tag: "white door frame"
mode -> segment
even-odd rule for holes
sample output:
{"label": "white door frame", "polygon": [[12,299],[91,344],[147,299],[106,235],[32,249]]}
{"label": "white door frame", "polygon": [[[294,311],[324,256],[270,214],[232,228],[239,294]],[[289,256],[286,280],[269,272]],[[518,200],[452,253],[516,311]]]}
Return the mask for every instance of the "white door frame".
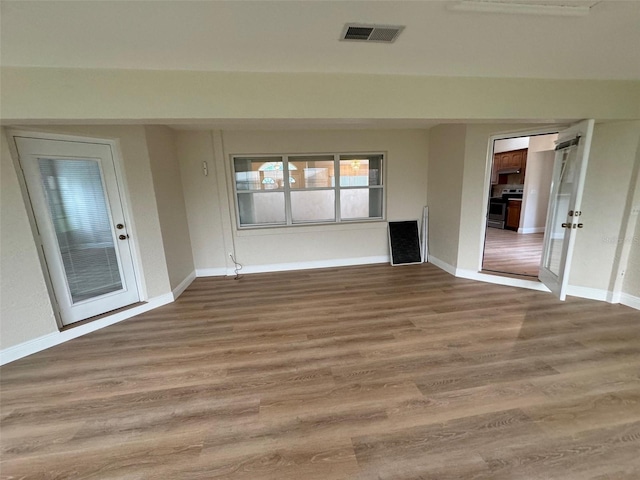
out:
{"label": "white door frame", "polygon": [[[571,211],[580,211],[586,178],[595,122],[593,119],[587,119],[573,124],[561,132],[558,140],[559,144],[576,141],[577,146],[576,151],[578,156],[576,165],[578,169],[576,181],[569,200],[568,215],[564,219],[563,226],[568,224],[569,228],[564,228],[560,270],[557,276],[549,269],[544,266],[546,256],[550,246],[551,236],[554,230],[551,224],[552,219],[550,216],[554,207],[561,183],[560,173],[562,166],[558,161],[558,151],[556,150],[552,188],[547,215],[544,244],[540,265],[539,279],[561,300],[565,300],[571,268],[577,229],[582,227],[582,224],[575,220],[576,216],[572,216]],[[562,135],[571,134],[572,139]]]}
{"label": "white door frame", "polygon": [[550,291],[537,280],[527,280],[493,274],[492,275],[480,273],[482,269],[484,254],[486,231],[487,227],[488,201],[492,186],[491,181],[492,168],[494,153],[494,141],[499,140],[517,137],[547,135],[554,134],[567,127],[567,125],[552,125],[534,129],[527,129],[512,131],[491,135],[488,140],[487,153],[485,169],[485,179],[483,192],[482,215],[480,219],[481,225],[479,241],[479,250],[480,254],[478,262],[478,279],[490,280],[493,283],[511,286],[516,286],[538,290]]}
{"label": "white door frame", "polygon": [[121,149],[119,140],[114,138],[108,139],[99,137],[85,136],[47,132],[43,130],[34,130],[9,128],[6,132],[10,151],[18,179],[29,222],[32,232],[45,282],[53,309],[58,329],[69,328],[63,324],[56,298],[53,290],[53,286],[47,266],[41,241],[38,232],[37,226],[23,171],[19,162],[19,155],[14,137],[27,137],[37,139],[65,141],[106,145],[110,147],[114,165],[125,223],[131,237],[129,241],[135,276],[135,281],[139,294],[141,302],[149,300],[144,279],[136,226],[130,205],[129,190],[123,166]]}

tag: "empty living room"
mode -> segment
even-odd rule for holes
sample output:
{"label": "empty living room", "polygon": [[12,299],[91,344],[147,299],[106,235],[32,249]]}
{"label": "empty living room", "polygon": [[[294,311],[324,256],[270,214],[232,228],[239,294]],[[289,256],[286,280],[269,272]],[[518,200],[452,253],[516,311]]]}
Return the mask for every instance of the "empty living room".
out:
{"label": "empty living room", "polygon": [[[0,0],[0,479],[75,479],[562,480],[634,480],[640,478],[640,52],[640,2],[611,0],[239,1],[114,0],[46,1]],[[506,233],[517,239],[523,192],[530,211],[547,222],[534,232],[543,245],[537,275],[520,276],[482,268],[486,237]],[[528,156],[499,151],[506,163],[495,166],[494,143],[528,136]],[[507,243],[492,250],[507,270],[518,259]],[[391,228],[398,221],[416,228],[407,242],[396,242]],[[490,216],[498,214],[516,226],[509,233]],[[540,181],[543,160],[549,181]]]}

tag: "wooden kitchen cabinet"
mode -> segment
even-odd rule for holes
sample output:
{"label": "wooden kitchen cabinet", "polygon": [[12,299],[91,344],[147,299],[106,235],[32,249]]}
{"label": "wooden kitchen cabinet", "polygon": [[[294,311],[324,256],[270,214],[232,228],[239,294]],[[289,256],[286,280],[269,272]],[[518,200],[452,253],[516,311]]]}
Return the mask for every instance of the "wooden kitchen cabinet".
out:
{"label": "wooden kitchen cabinet", "polygon": [[512,178],[507,182],[506,180],[504,183],[524,184],[524,174],[526,169],[527,149],[518,150],[503,152],[495,154],[493,163],[491,180],[493,185],[500,183],[499,171],[505,169],[520,169],[521,171],[518,178]]}
{"label": "wooden kitchen cabinet", "polygon": [[502,153],[498,153],[500,154],[494,154],[492,169],[491,183],[494,185],[498,183],[499,178],[498,173],[498,171],[502,169],[502,165],[503,157]]}
{"label": "wooden kitchen cabinet", "polygon": [[522,167],[523,159],[526,154],[526,150],[517,150],[519,151],[505,152],[506,154],[501,163],[502,168],[518,168],[518,169]]}
{"label": "wooden kitchen cabinet", "polygon": [[522,201],[520,200],[514,200],[512,199],[508,201],[507,208],[507,217],[505,227],[506,229],[515,230],[517,231],[519,227],[521,211]]}

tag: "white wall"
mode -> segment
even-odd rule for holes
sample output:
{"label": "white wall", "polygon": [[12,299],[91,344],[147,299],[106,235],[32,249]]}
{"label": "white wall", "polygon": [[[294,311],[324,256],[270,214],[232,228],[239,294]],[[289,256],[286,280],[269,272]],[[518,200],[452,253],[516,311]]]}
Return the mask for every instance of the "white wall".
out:
{"label": "white wall", "polygon": [[144,274],[142,278],[148,298],[165,294],[171,291],[162,237],[147,145],[145,127],[141,125],[117,126],[79,125],[69,126],[50,126],[34,128],[33,130],[108,139],[116,139],[119,143],[123,165],[124,181],[128,192],[135,236],[134,244],[137,254],[141,261]]}
{"label": "white wall", "polygon": [[455,125],[442,125],[432,128],[429,133],[429,169],[427,195],[429,210],[429,256],[455,267],[457,262],[461,224],[461,217],[465,147],[465,137],[468,126],[459,124]]}
{"label": "white wall", "polygon": [[[227,221],[230,214],[228,208],[222,209],[220,200],[221,194],[218,185],[218,175],[214,153],[213,139],[211,131],[176,131],[177,148],[184,194],[187,218],[191,241],[192,252],[195,268],[201,271],[205,269],[214,269],[220,274],[225,274],[227,248],[224,241],[223,230],[223,215],[227,215]],[[208,176],[203,175],[203,162],[207,162]],[[226,179],[223,171],[221,183],[226,184]],[[226,198],[227,192],[225,187],[222,196]],[[234,248],[229,246],[230,251]]]}
{"label": "white wall", "polygon": [[9,150],[5,130],[0,128],[1,149],[0,154],[0,309],[0,348],[2,349],[57,331],[57,326],[41,268],[32,231],[29,223],[18,180]]}
{"label": "white wall", "polygon": [[[57,331],[49,297],[44,286],[44,275],[40,264],[33,255],[35,247],[32,231],[24,228],[28,223],[25,204],[17,185],[16,172],[3,145],[2,160],[2,319],[2,349]],[[156,201],[144,126],[48,126],[31,129],[40,132],[59,133],[105,139],[115,139],[119,142],[123,171],[122,185],[128,193],[129,205],[132,214],[132,223],[129,227],[129,231],[134,240],[133,244],[143,270],[142,282],[146,299],[157,297],[171,292],[167,262]],[[5,290],[4,282],[15,277],[16,281],[11,280]]]}
{"label": "white wall", "polygon": [[600,123],[595,126],[583,197],[581,222],[586,226],[577,234],[569,284],[576,286],[611,292],[620,268],[619,262],[621,249],[625,241],[620,241],[628,219],[628,213],[625,208],[631,190],[635,189],[634,164],[640,140],[640,121],[622,122]]}
{"label": "white wall", "polygon": [[173,130],[163,126],[146,126],[145,131],[148,151],[159,220],[170,285],[172,289],[176,289],[185,279],[194,272],[194,265],[181,176]]}
{"label": "white wall", "polygon": [[519,229],[519,233],[540,233],[544,232],[548,207],[555,155],[553,150],[528,152],[527,160],[522,207]]}
{"label": "white wall", "polygon": [[494,153],[500,153],[508,151],[516,150],[525,149],[529,147],[530,138],[527,136],[525,137],[518,137],[496,140],[494,143]]}
{"label": "white wall", "polygon": [[[583,221],[587,226],[578,235],[569,285],[602,291],[610,291],[619,267],[616,241],[609,238],[617,238],[627,216],[624,206],[631,187],[633,168],[640,135],[640,122],[612,122],[598,124],[595,130],[583,204]],[[523,125],[480,125],[468,124],[466,128],[464,174],[457,263],[451,263],[459,269],[477,271],[482,253],[480,246],[482,242],[483,202],[487,201],[483,189],[485,178],[487,144],[490,135],[524,129]],[[430,164],[430,173],[435,166]]]}
{"label": "white wall", "polygon": [[623,242],[620,251],[620,266],[619,275],[615,284],[616,292],[618,287],[623,295],[628,298],[622,300],[628,305],[632,305],[636,308],[640,309],[640,141],[636,153],[634,170],[635,186],[632,179],[632,186],[627,199],[627,217],[626,228],[622,236]]}
{"label": "white wall", "polygon": [[[425,130],[285,130],[266,131],[223,131],[221,137],[224,147],[222,154],[215,157],[218,172],[224,171],[230,208],[236,206],[231,183],[230,155],[235,154],[372,152],[386,152],[385,176],[386,220],[420,219],[426,199],[428,135]],[[386,261],[388,253],[387,227],[385,222],[346,223],[333,225],[280,227],[238,230],[233,210],[231,227],[236,259],[248,268],[271,268],[285,264],[298,265],[319,262],[347,262],[357,259],[364,261]],[[214,216],[204,217],[191,210],[204,203],[212,208],[219,203],[216,189],[208,189],[188,202],[189,216],[198,218],[206,222],[199,233],[192,232],[193,245],[201,245],[208,241],[210,233],[221,230]],[[216,268],[220,266],[220,251],[209,247],[208,254],[197,259],[196,269]],[[184,160],[185,184],[194,184],[200,181],[201,169],[187,168]],[[202,260],[216,262],[213,264],[201,264]],[[218,248],[221,244],[219,236],[215,241]],[[230,212],[221,211],[221,219]]]}
{"label": "white wall", "polygon": [[555,150],[555,142],[558,137],[558,133],[555,134],[537,135],[529,137],[528,154],[544,151]]}
{"label": "white wall", "polygon": [[487,120],[513,119],[517,120],[565,118],[640,119],[640,82],[633,81],[514,79],[394,75],[257,73],[41,68],[4,67],[0,71],[2,86],[0,93],[0,116],[10,122],[57,119],[70,121],[87,120],[112,121],[116,119],[136,121],[144,118],[151,124],[168,120],[192,122],[219,119],[411,119]]}

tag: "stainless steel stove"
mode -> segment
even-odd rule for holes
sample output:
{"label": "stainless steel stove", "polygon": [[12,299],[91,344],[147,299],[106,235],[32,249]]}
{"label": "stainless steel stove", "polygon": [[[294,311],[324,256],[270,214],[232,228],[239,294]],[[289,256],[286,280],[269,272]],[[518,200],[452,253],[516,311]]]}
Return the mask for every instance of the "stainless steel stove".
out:
{"label": "stainless steel stove", "polygon": [[507,206],[509,199],[517,198],[522,199],[523,197],[523,188],[506,188],[502,190],[501,196],[495,197],[491,197],[489,200],[489,206],[487,218],[487,226],[494,228],[504,229],[507,217]]}

